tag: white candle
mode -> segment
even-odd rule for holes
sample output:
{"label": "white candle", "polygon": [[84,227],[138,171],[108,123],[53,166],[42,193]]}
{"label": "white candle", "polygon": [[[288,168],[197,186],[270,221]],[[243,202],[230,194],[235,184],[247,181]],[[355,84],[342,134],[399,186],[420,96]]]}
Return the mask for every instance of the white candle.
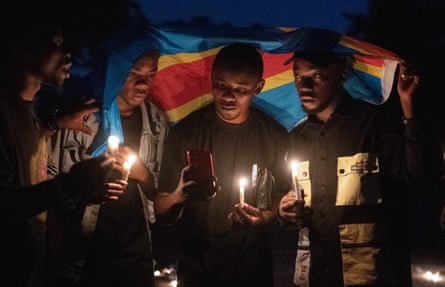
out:
{"label": "white candle", "polygon": [[240,201],[240,205],[243,206],[245,202],[245,196],[244,198],[245,192],[245,188],[246,180],[245,178],[241,178],[239,184],[240,185],[239,190]]}
{"label": "white candle", "polygon": [[108,137],[108,151],[112,154],[113,154],[117,153],[119,145],[119,140],[117,136],[112,135]]}
{"label": "white candle", "polygon": [[297,200],[301,200],[302,198],[301,192],[299,187],[298,176],[298,171],[299,163],[296,161],[292,161],[291,165],[292,175],[293,193],[293,194]]}
{"label": "white candle", "polygon": [[125,181],[127,181],[131,170],[131,168],[133,164],[136,159],[135,155],[129,155],[127,159],[123,164],[123,176],[122,176]]}

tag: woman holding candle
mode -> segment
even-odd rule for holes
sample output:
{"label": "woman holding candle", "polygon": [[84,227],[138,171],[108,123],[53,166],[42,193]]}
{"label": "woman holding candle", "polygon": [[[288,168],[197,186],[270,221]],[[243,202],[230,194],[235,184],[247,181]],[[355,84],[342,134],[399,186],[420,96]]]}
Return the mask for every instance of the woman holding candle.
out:
{"label": "woman holding candle", "polygon": [[[54,148],[54,158],[59,168],[63,170],[69,167],[73,161],[106,152],[113,155],[122,168],[122,174],[116,174],[116,178],[128,179],[128,185],[123,194],[104,204],[90,205],[78,211],[77,221],[71,221],[61,217],[72,230],[83,230],[78,234],[72,234],[70,248],[63,249],[60,265],[56,270],[58,276],[53,280],[56,287],[68,282],[74,286],[131,286],[154,287],[154,272],[150,225],[155,221],[152,202],[159,172],[160,161],[163,149],[163,140],[167,132],[167,122],[165,118],[154,105],[146,100],[156,74],[159,54],[149,29],[145,30],[132,27],[123,28],[111,42],[104,83],[103,108],[101,114],[101,125],[97,116],[89,117],[87,123],[96,133],[92,136],[66,131],[60,131],[54,141],[60,146]],[[122,83],[121,87],[114,83]],[[79,266],[79,261],[85,264]]]}

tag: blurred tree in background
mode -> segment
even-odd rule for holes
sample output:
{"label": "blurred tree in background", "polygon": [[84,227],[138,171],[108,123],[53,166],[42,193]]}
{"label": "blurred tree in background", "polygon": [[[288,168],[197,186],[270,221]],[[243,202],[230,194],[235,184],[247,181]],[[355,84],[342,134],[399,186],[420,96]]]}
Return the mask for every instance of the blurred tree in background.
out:
{"label": "blurred tree in background", "polygon": [[41,0],[37,1],[29,0],[3,0],[0,4],[0,15],[2,34],[19,32],[24,25],[33,25],[33,23],[43,23],[59,25],[62,29],[67,47],[72,52],[74,64],[73,68],[79,67],[90,68],[94,67],[103,58],[107,43],[118,29],[124,25],[129,24],[148,25],[149,21],[142,13],[138,5],[133,0]]}

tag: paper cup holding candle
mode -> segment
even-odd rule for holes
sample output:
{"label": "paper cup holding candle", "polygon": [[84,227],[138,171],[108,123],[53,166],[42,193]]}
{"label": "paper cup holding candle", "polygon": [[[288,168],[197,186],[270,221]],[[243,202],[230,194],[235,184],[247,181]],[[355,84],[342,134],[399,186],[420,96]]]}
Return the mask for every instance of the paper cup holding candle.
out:
{"label": "paper cup holding candle", "polygon": [[123,172],[122,179],[126,181],[128,181],[129,176],[131,169],[132,166],[136,159],[136,156],[132,154],[128,156],[126,161],[123,164]]}
{"label": "paper cup holding candle", "polygon": [[240,187],[239,188],[240,204],[240,206],[244,206],[245,202],[245,190],[246,180],[245,178],[241,178],[239,182]]}
{"label": "paper cup holding candle", "polygon": [[299,186],[298,177],[298,173],[299,163],[296,161],[292,161],[291,164],[292,175],[293,195],[297,200],[302,200],[303,198],[300,187]]}
{"label": "paper cup holding candle", "polygon": [[112,135],[108,137],[108,151],[112,154],[116,154],[118,152],[119,144],[119,140],[117,136]]}

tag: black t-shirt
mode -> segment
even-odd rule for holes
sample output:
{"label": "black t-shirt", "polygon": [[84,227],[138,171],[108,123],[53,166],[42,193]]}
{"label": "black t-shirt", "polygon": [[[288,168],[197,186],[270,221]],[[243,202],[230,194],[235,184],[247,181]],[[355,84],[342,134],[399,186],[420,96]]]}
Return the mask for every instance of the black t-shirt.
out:
{"label": "black t-shirt", "polygon": [[[127,187],[123,195],[116,201],[111,201],[101,206],[95,231],[95,235],[89,252],[87,266],[88,276],[95,277],[102,284],[112,284],[110,286],[153,286],[153,264],[150,243],[150,239],[148,235],[147,224],[144,218],[142,202],[139,194],[136,181],[130,179]],[[130,118],[122,118],[122,126],[124,133],[125,144],[129,146],[135,151],[139,151],[139,143],[142,125],[142,119],[140,110],[136,108],[136,112]]]}
{"label": "black t-shirt", "polygon": [[[222,188],[212,200],[187,204],[180,220],[177,225],[179,244],[179,268],[208,275],[214,279],[218,278],[233,282],[259,282],[266,285],[272,274],[270,248],[265,228],[255,228],[243,230],[230,228],[227,224],[227,217],[233,208],[239,201],[239,178],[244,177],[250,182],[252,164],[271,169],[276,181],[277,192],[285,192],[286,167],[284,160],[287,144],[287,135],[284,128],[258,110],[252,108],[247,121],[241,124],[230,124],[223,121],[216,116],[213,105],[209,105],[191,115],[172,128],[166,142],[160,177],[160,191],[173,191],[177,184],[181,168],[185,166],[185,153],[187,149],[207,150],[212,152],[217,183]],[[245,202],[254,205],[252,189],[246,186]]]}

